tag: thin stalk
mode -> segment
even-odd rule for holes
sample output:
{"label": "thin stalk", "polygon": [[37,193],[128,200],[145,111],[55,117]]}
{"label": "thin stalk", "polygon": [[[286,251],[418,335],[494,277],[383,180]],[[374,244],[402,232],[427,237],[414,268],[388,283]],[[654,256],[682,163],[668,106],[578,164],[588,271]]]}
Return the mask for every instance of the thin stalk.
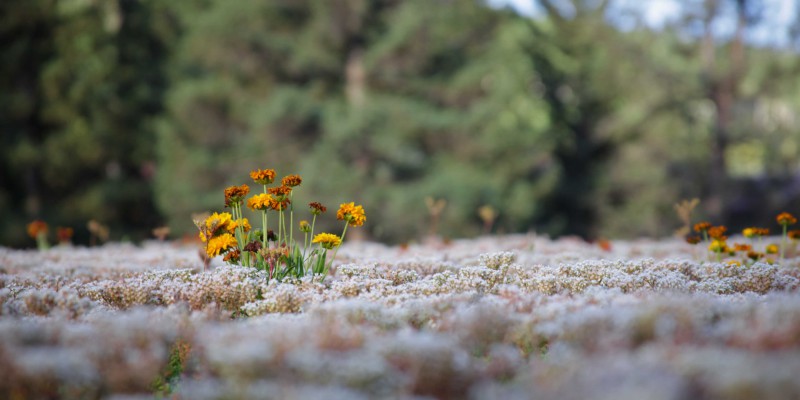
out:
{"label": "thin stalk", "polygon": [[348,225],[350,225],[346,221],[345,224],[342,235],[341,236],[341,241],[340,246],[337,246],[334,250],[333,256],[331,258],[330,263],[331,268],[332,266],[333,260],[334,260],[338,251],[338,250],[344,242],[344,240]]}
{"label": "thin stalk", "polygon": [[780,253],[780,261],[783,265],[785,248],[786,247],[787,233],[788,224],[784,223],[783,226],[783,231],[781,244]]}
{"label": "thin stalk", "polygon": [[289,195],[290,201],[290,221],[289,228],[290,226],[289,242],[288,247],[292,247],[291,243],[295,242],[294,241],[293,232],[293,207],[294,209],[293,196],[294,190],[292,190]]}

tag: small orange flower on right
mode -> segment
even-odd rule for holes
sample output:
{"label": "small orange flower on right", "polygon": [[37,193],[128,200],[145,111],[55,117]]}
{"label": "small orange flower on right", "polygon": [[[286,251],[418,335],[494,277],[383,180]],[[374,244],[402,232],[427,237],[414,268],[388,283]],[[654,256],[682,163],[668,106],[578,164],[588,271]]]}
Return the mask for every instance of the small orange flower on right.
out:
{"label": "small orange flower on right", "polygon": [[361,205],[356,206],[354,202],[348,203],[342,203],[337,213],[337,219],[347,221],[349,225],[356,227],[362,226],[366,220],[365,211]]}
{"label": "small orange flower on right", "polygon": [[797,219],[791,214],[787,212],[781,212],[776,218],[778,224],[783,225],[792,225],[796,223],[797,223]]}

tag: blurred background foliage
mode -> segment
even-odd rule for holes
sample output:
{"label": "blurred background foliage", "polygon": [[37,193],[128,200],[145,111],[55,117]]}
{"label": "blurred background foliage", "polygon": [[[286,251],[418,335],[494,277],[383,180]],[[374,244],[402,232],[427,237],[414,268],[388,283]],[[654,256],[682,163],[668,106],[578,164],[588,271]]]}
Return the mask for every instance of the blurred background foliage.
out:
{"label": "blurred background foliage", "polygon": [[[747,40],[748,31],[764,25],[764,0],[694,0],[682,2],[680,17],[655,30],[618,5],[621,1],[537,0],[538,13],[528,17],[483,1],[315,0],[228,1],[220,0],[6,0],[0,3],[0,131],[0,244],[15,246],[34,244],[24,233],[25,224],[36,217],[56,226],[75,226],[77,242],[87,242],[86,221],[92,218],[110,226],[113,239],[143,239],[156,225],[170,225],[174,236],[193,232],[190,214],[221,209],[225,186],[250,182],[247,173],[254,168],[276,168],[281,175],[298,172],[305,178],[297,198],[321,201],[334,210],[343,200],[364,204],[369,222],[359,233],[374,240],[397,242],[422,239],[430,223],[425,197],[448,200],[439,222],[439,233],[447,237],[477,236],[485,226],[477,210],[487,204],[497,212],[494,232],[533,232],[586,237],[668,236],[680,225],[672,205],[685,197],[702,199],[695,216],[733,227],[770,224],[777,211],[800,211],[800,60],[797,42],[757,44]],[[632,16],[637,23],[624,25],[614,22]],[[322,227],[333,226],[330,214]]]}

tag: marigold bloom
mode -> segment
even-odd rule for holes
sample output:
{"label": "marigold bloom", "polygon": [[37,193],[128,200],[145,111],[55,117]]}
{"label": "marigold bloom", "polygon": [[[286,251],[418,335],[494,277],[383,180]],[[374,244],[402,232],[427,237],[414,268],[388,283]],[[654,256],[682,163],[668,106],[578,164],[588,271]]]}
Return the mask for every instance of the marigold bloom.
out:
{"label": "marigold bloom", "polygon": [[747,253],[747,257],[754,261],[764,257],[764,254],[760,252],[757,252],[751,251]]}
{"label": "marigold bloom", "polygon": [[752,250],[752,246],[748,244],[744,244],[736,243],[734,245],[734,250],[738,252],[748,252]]}
{"label": "marigold bloom", "polygon": [[708,228],[707,232],[709,236],[710,237],[717,240],[724,241],[726,238],[725,234],[727,230],[728,229],[724,226],[715,226]]}
{"label": "marigold bloom", "polygon": [[797,219],[791,214],[787,212],[781,212],[776,218],[778,224],[783,225],[792,225],[796,223],[797,223]]}
{"label": "marigold bloom", "polygon": [[307,233],[311,231],[311,226],[308,221],[304,220],[299,221],[299,225],[301,232]]}
{"label": "marigold bloom", "polygon": [[779,247],[775,244],[771,244],[767,246],[766,247],[766,253],[769,254],[777,254],[779,250]]}
{"label": "marigold bloom", "polygon": [[281,200],[290,194],[292,190],[292,188],[288,186],[280,186],[276,187],[270,188],[267,189],[269,194],[271,194]]}
{"label": "marigold bloom", "polygon": [[311,202],[310,204],[309,202],[310,212],[314,215],[319,215],[327,211],[327,209],[325,206],[318,202]]}
{"label": "marigold bloom", "polygon": [[707,231],[712,225],[708,222],[701,222],[694,225],[694,230],[699,233],[705,231]]}
{"label": "marigold bloom", "polygon": [[299,186],[302,182],[302,177],[301,179],[300,175],[292,174],[294,175],[289,175],[284,177],[281,182],[282,186],[293,187]]}
{"label": "marigold bloom", "polygon": [[229,233],[225,233],[221,235],[213,238],[208,241],[207,248],[207,253],[209,257],[215,257],[222,253],[223,253],[236,246],[237,246],[237,242],[235,238]]}
{"label": "marigold bloom", "polygon": [[747,238],[752,238],[758,236],[758,229],[754,227],[748,227],[750,228],[745,228],[742,232],[743,236]]}
{"label": "marigold bloom", "polygon": [[260,194],[257,194],[247,200],[247,207],[253,210],[258,210],[262,211],[270,208],[270,205],[273,200],[272,195],[264,193]]}
{"label": "marigold bloom", "polygon": [[291,202],[288,198],[284,197],[282,199],[276,198],[271,199],[270,208],[277,211],[281,211],[286,210],[291,203]]}
{"label": "marigold bloom", "polygon": [[759,236],[767,236],[770,234],[770,230],[767,228],[754,228],[758,231],[755,233]]}
{"label": "marigold bloom", "polygon": [[312,243],[319,243],[324,248],[329,250],[335,247],[338,247],[341,243],[341,238],[335,234],[327,233],[319,233],[313,238]]}
{"label": "marigold bloom", "polygon": [[349,203],[342,203],[337,213],[337,219],[347,221],[349,225],[356,227],[363,225],[366,220],[365,212],[361,205],[356,206],[353,201]]}
{"label": "marigold bloom", "polygon": [[787,233],[788,237],[794,240],[800,240],[800,230],[792,230]]}
{"label": "marigold bloom", "polygon": [[43,221],[39,220],[35,220],[27,225],[27,232],[30,237],[35,239],[40,235],[45,235],[48,231],[48,225]]}
{"label": "marigold bloom", "polygon": [[249,192],[249,185],[244,184],[240,186],[233,186],[229,187],[224,190],[225,200],[225,206],[229,207],[233,204],[241,204],[244,198]]}
{"label": "marigold bloom", "polygon": [[271,184],[274,180],[276,176],[275,170],[271,169],[267,169],[263,170],[257,169],[250,172],[250,176],[257,184],[266,185]]}

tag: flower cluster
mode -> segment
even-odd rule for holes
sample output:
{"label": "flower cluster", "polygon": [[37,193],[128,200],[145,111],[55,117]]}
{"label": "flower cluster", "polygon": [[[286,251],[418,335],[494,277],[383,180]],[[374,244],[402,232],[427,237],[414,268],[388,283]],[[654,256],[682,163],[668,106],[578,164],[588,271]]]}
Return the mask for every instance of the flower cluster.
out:
{"label": "flower cluster", "polygon": [[[299,221],[299,230],[304,236],[302,243],[294,236],[294,194],[303,181],[300,175],[292,174],[281,178],[278,186],[267,187],[277,180],[274,169],[258,169],[249,173],[254,182],[262,186],[263,191],[247,198],[251,188],[247,185],[231,186],[224,190],[225,206],[231,208],[231,213],[214,213],[204,221],[196,221],[201,241],[205,243],[206,260],[223,254],[223,261],[232,264],[252,267],[266,271],[267,280],[276,279],[280,281],[290,277],[319,276],[324,279],[346,234],[347,226],[360,227],[367,220],[363,207],[352,202],[342,204],[337,213],[337,219],[345,221],[344,229],[340,235],[329,233],[314,234],[316,218],[328,210],[319,202],[309,202],[309,210],[312,215],[311,224],[306,220]],[[261,215],[261,230],[253,230],[248,220],[243,217],[242,204]],[[275,231],[268,228],[270,215],[277,216],[277,227]],[[326,257],[329,250],[334,250],[332,257]]]}
{"label": "flower cluster", "polygon": [[[750,264],[763,259],[768,263],[774,263],[775,259],[765,257],[769,255],[779,255],[781,263],[784,259],[785,252],[788,247],[787,239],[792,239],[793,243],[800,240],[800,230],[789,231],[788,226],[797,223],[797,219],[791,214],[787,212],[782,212],[776,218],[777,223],[782,226],[783,231],[781,245],[769,243],[762,246],[761,239],[769,235],[771,230],[761,227],[749,227],[742,230],[742,236],[752,242],[749,243],[735,243],[731,246],[728,245],[727,227],[723,226],[714,226],[708,222],[700,222],[694,225],[694,230],[703,236],[690,236],[685,239],[689,244],[697,244],[703,241],[708,242],[708,250],[716,255],[717,261],[720,262],[724,256],[733,257],[741,256],[741,260],[733,259],[727,261],[728,265],[741,265],[743,261]],[[757,247],[762,249],[757,251]]]}

